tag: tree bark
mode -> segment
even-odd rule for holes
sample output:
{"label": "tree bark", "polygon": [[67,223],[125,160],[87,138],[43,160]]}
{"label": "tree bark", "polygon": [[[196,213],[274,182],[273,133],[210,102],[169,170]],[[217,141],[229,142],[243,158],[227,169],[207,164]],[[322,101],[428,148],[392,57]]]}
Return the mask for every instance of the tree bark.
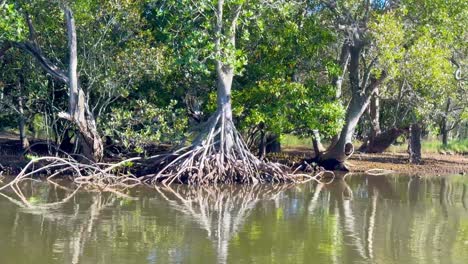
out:
{"label": "tree bark", "polygon": [[64,71],[55,65],[47,58],[46,58],[37,44],[32,23],[29,16],[27,20],[30,32],[30,37],[29,41],[21,42],[11,42],[10,45],[18,48],[32,55],[37,61],[42,68],[54,78],[65,83],[69,86],[69,107],[68,112],[62,112],[57,115],[61,118],[66,119],[77,126],[80,136],[80,140],[75,141],[80,144],[79,148],[84,157],[92,161],[98,161],[102,159],[103,155],[103,145],[102,140],[98,133],[94,116],[88,106],[85,94],[79,84],[77,70],[77,48],[76,29],[72,11],[67,7],[63,7],[67,29],[67,34],[69,54],[69,67],[68,74]]}
{"label": "tree bark", "polygon": [[369,140],[368,141],[363,143],[361,147],[360,146],[359,151],[369,153],[381,153],[383,152],[393,144],[399,136],[406,132],[408,132],[408,128],[393,128],[389,129],[384,132],[382,132],[375,137],[371,144]]}
{"label": "tree bark", "polygon": [[[219,59],[216,62],[217,84],[217,108],[221,113],[222,122],[225,126],[225,132],[221,141],[221,147],[225,151],[229,152],[234,144],[234,140],[232,136],[233,129],[232,114],[231,91],[234,74],[234,70],[232,66],[226,65]],[[219,0],[218,3],[216,13],[217,20],[216,21],[216,28],[215,49],[217,57],[222,57],[221,38],[223,31],[223,14],[224,0]],[[229,38],[231,46],[235,48],[235,21],[233,21]]]}
{"label": "tree bark", "polygon": [[264,159],[266,155],[266,137],[264,129],[264,124],[262,121],[259,126],[260,131],[259,146],[259,151],[258,155],[260,159]]}
{"label": "tree bark", "polygon": [[448,135],[449,131],[448,126],[448,118],[447,118],[449,114],[451,104],[451,100],[449,97],[447,100],[446,106],[441,122],[440,131],[442,138],[442,142],[443,146],[447,146],[448,144]]}
{"label": "tree bark", "polygon": [[20,82],[19,80],[17,85],[20,95],[18,98],[18,110],[19,114],[18,121],[18,125],[20,137],[20,141],[22,146],[23,151],[28,149],[30,144],[26,135],[25,120],[24,112],[23,99],[23,90],[21,78],[20,76]]}
{"label": "tree bark", "polygon": [[410,126],[410,133],[408,145],[409,159],[410,163],[417,164],[421,163],[421,129],[419,124],[415,123]]}
{"label": "tree bark", "polygon": [[323,148],[322,143],[321,145],[321,140],[320,135],[318,130],[313,130],[313,135],[312,140],[314,152],[314,158],[320,158],[320,156],[323,150],[320,149]]}
{"label": "tree bark", "polygon": [[349,47],[346,43],[342,45],[342,49],[341,49],[339,62],[338,62],[342,71],[339,76],[338,76],[332,81],[335,83],[336,93],[335,97],[337,99],[341,98],[342,92],[342,85],[347,68],[349,61],[350,55],[349,48]]}
{"label": "tree bark", "polygon": [[380,121],[380,102],[378,89],[375,94],[372,96],[369,107],[369,113],[371,124],[371,132],[369,136],[369,145],[372,146],[375,144],[375,140],[378,135],[381,134]]}
{"label": "tree bark", "polygon": [[78,62],[77,55],[77,46],[76,29],[72,11],[67,7],[64,8],[68,37],[69,59],[68,86],[69,84],[69,106],[68,113],[60,113],[59,116],[76,124],[80,134],[80,139],[79,141],[81,152],[84,156],[92,161],[100,161],[103,157],[103,142],[98,132],[93,114],[89,110],[84,92],[80,86],[78,81],[77,66]]}
{"label": "tree bark", "polygon": [[361,82],[360,69],[360,60],[362,49],[359,39],[355,39],[355,46],[350,47],[350,64],[348,68],[349,74],[350,87],[352,92],[352,97],[347,109],[345,119],[345,123],[342,129],[336,144],[330,146],[326,152],[320,158],[319,164],[327,169],[334,170],[348,170],[344,164],[345,160],[353,153],[354,149],[352,143],[352,139],[354,132],[359,120],[369,105],[371,98],[375,93],[380,85],[387,76],[384,70],[379,77],[369,77],[369,83],[367,80],[370,70],[363,76],[363,80]]}

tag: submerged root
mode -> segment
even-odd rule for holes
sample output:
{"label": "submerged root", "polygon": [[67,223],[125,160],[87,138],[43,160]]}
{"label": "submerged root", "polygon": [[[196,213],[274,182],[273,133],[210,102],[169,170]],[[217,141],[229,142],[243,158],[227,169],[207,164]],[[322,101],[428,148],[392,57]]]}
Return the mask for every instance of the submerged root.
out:
{"label": "submerged root", "polygon": [[194,185],[198,184],[219,183],[245,183],[249,184],[262,183],[276,183],[301,182],[305,178],[298,175],[294,175],[290,172],[289,168],[281,164],[277,163],[262,161],[250,152],[246,144],[242,139],[231,120],[227,120],[221,112],[217,112],[208,122],[207,129],[203,131],[190,147],[181,149],[170,156],[165,156],[156,161],[156,167],[160,168],[156,174],[147,175],[145,181],[153,184],[157,182],[161,182],[165,184],[176,183],[185,183]]}

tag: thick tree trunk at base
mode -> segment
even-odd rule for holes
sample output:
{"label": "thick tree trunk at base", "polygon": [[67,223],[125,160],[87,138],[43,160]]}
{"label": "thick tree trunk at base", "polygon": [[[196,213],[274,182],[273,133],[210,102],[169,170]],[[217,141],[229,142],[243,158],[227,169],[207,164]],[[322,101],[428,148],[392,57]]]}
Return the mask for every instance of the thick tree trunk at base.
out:
{"label": "thick tree trunk at base", "polygon": [[417,164],[421,163],[421,129],[419,125],[420,124],[412,124],[410,128],[410,133],[408,145],[409,159],[410,163]]}
{"label": "thick tree trunk at base", "polygon": [[360,118],[365,110],[367,106],[366,100],[360,96],[356,94],[352,99],[348,108],[345,120],[345,124],[342,129],[337,142],[321,155],[319,161],[319,165],[327,169],[332,170],[343,170],[347,171],[346,167],[344,163],[349,156],[353,154],[354,148],[351,142],[354,131],[357,124]]}
{"label": "thick tree trunk at base", "polygon": [[363,143],[359,149],[360,152],[373,153],[381,153],[383,152],[393,144],[399,136],[408,131],[408,129],[392,128],[390,129],[375,136],[376,137],[372,140],[374,141],[367,140]]}
{"label": "thick tree trunk at base", "polygon": [[442,142],[443,146],[447,146],[448,144],[448,131],[446,129],[445,127],[445,129],[441,131],[442,135]]}

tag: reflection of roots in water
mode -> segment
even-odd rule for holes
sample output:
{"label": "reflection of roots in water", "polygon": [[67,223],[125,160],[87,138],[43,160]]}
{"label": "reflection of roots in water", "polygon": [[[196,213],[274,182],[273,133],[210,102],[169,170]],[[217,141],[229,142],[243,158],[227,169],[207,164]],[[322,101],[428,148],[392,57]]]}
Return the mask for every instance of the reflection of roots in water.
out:
{"label": "reflection of roots in water", "polygon": [[0,187],[0,191],[9,187],[17,187],[18,183],[36,176],[43,174],[47,174],[47,180],[51,180],[59,176],[68,175],[72,175],[72,181],[80,186],[93,186],[99,189],[109,188],[110,189],[127,188],[136,186],[142,183],[141,179],[137,178],[130,174],[122,174],[116,175],[118,169],[124,167],[133,161],[141,159],[137,157],[113,164],[111,163],[91,163],[87,164],[78,162],[73,157],[69,156],[65,158],[57,157],[46,157],[36,158],[30,161],[14,179],[4,186]]}
{"label": "reflection of roots in water", "polygon": [[207,233],[209,238],[215,245],[218,256],[218,262],[223,263],[227,262],[228,244],[231,238],[237,233],[252,210],[259,200],[273,200],[278,198],[283,191],[293,186],[283,184],[281,185],[256,185],[252,186],[226,185],[196,186],[189,188],[180,185],[176,186],[155,187],[161,195],[174,208],[193,218]]}
{"label": "reflection of roots in water", "polygon": [[[91,187],[91,189],[106,192],[112,192],[119,195],[123,195],[119,190],[130,188],[142,184],[141,180],[130,175],[115,175],[117,169],[124,166],[130,162],[139,158],[130,159],[114,164],[103,163],[89,164],[84,164],[77,161],[70,156],[66,158],[54,157],[44,157],[35,159],[29,162],[17,176],[11,181],[0,188],[0,195],[20,206],[34,208],[49,208],[58,206],[68,201],[81,189],[85,187]],[[20,184],[26,181],[35,181],[32,177],[43,174],[43,173],[50,174],[46,179],[50,183],[61,189],[71,190],[68,196],[56,202],[34,205],[27,200],[20,187]],[[75,183],[74,190],[58,184],[53,179],[60,175],[74,175],[71,180]],[[13,198],[3,193],[8,187],[15,193],[19,200]],[[44,161],[48,165],[41,165]],[[50,175],[51,170],[55,171]]]}
{"label": "reflection of roots in water", "polygon": [[[21,184],[12,188],[17,188],[20,193],[29,205],[24,204],[22,200],[18,201],[0,192],[0,194],[16,204],[22,208],[18,213],[12,230],[15,234],[18,227],[18,216],[24,213],[39,215],[43,218],[60,224],[67,227],[70,231],[70,240],[63,240],[59,239],[55,241],[53,247],[59,251],[67,247],[69,251],[69,259],[66,263],[78,264],[83,253],[84,247],[91,238],[94,230],[95,224],[101,213],[104,209],[114,205],[118,197],[115,193],[111,193],[93,192],[91,202],[87,207],[79,206],[73,206],[73,212],[65,214],[60,210],[55,210],[57,206],[62,205],[77,193],[78,188],[74,189],[59,185],[49,185],[46,197],[53,197],[60,201],[55,203],[33,204],[27,201],[25,193],[29,190],[32,195],[37,192],[33,183],[29,187],[26,181]],[[62,192],[57,192],[58,189]]]}

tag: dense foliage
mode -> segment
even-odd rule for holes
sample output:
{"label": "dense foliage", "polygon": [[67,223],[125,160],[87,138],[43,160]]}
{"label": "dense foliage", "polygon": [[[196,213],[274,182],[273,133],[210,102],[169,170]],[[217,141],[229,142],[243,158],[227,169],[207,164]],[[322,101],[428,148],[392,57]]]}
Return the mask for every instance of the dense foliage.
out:
{"label": "dense foliage", "polygon": [[[24,48],[28,44],[38,48],[49,61],[65,72],[68,68],[67,32],[64,23],[63,7],[67,6],[74,12],[78,43],[78,72],[80,84],[85,92],[90,111],[96,119],[98,131],[108,144],[142,153],[147,146],[154,144],[179,144],[201,129],[202,124],[215,109],[216,60],[233,67],[235,73],[232,92],[234,121],[243,134],[249,137],[261,130],[276,135],[291,134],[307,137],[317,128],[326,139],[337,135],[345,122],[346,111],[353,95],[350,73],[346,69],[349,61],[342,62],[342,46],[351,41],[349,29],[358,29],[363,44],[357,71],[363,83],[386,74],[376,93],[381,101],[379,122],[382,130],[419,123],[435,134],[450,133],[452,138],[465,138],[468,132],[467,110],[466,67],[468,3],[462,0],[446,2],[441,0],[323,1],[244,0],[226,1],[225,24],[232,19],[231,14],[238,14],[235,47],[226,36],[221,37],[222,58],[215,51],[215,0],[191,1],[164,0],[102,1],[95,0],[59,1],[0,0],[0,129],[18,129],[17,119],[26,121],[26,135],[50,139],[58,144],[77,128],[57,116],[67,108],[67,85],[51,75],[34,54]],[[357,134],[362,138],[369,134],[370,119],[365,113],[358,124]],[[240,15],[234,9],[242,7]]]}

